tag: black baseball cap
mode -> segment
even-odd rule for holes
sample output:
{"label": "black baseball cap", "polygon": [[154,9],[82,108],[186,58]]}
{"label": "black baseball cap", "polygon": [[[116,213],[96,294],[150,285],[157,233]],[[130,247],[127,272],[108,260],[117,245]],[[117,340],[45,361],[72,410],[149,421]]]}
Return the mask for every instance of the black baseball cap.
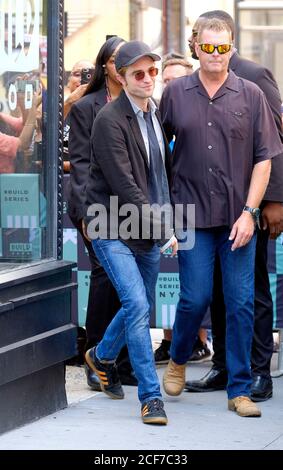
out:
{"label": "black baseball cap", "polygon": [[156,61],[162,60],[160,56],[154,53],[152,53],[148,45],[143,42],[139,41],[129,41],[121,46],[117,53],[115,57],[115,65],[117,72],[123,67],[129,66],[134,63],[143,57],[149,57]]}

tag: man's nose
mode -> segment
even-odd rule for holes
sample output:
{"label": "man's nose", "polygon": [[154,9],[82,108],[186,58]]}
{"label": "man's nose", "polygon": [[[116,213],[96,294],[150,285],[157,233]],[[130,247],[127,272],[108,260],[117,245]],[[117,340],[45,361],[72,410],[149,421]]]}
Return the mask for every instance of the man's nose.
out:
{"label": "man's nose", "polygon": [[219,56],[220,55],[217,48],[215,48],[212,54],[214,56]]}
{"label": "man's nose", "polygon": [[155,78],[153,77],[148,73],[150,72],[145,72],[144,81],[149,82],[150,82]]}

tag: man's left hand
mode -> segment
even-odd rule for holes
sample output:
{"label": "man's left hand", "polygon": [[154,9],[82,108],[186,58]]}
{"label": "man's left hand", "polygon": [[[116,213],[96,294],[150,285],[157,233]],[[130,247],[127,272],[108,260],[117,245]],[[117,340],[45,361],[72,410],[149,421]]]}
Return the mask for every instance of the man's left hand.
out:
{"label": "man's left hand", "polygon": [[279,202],[267,202],[265,206],[262,211],[262,226],[263,230],[269,229],[270,235],[270,239],[276,239],[280,234],[283,230],[283,204]]}

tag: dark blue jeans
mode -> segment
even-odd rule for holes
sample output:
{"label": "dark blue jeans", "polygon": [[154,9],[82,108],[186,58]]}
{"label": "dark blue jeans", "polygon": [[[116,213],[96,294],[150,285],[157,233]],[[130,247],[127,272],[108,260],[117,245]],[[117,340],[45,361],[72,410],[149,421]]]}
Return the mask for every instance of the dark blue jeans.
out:
{"label": "dark blue jeans", "polygon": [[240,395],[249,396],[251,381],[250,361],[253,332],[254,294],[254,271],[256,234],[247,245],[232,252],[231,247],[232,243],[228,238],[231,231],[227,228],[203,229],[197,229],[195,235],[195,247],[191,250],[179,250],[178,255],[180,278],[180,298],[178,303],[173,331],[173,339],[171,347],[171,358],[178,364],[184,364],[191,355],[195,339],[205,313],[212,300],[214,264],[216,252],[219,256],[221,265],[223,283],[223,290],[226,308],[226,359],[228,374],[228,381],[227,392],[230,399]]}
{"label": "dark blue jeans", "polygon": [[98,259],[111,280],[118,294],[122,306],[108,326],[104,335],[97,347],[98,359],[112,361],[116,359],[122,347],[127,344],[131,363],[138,381],[138,393],[141,403],[156,398],[161,398],[160,387],[156,372],[151,342],[149,322],[151,309],[153,305],[155,294],[155,287],[159,270],[160,258],[160,250],[156,245],[148,252],[135,254],[122,242],[118,240],[102,240],[98,239],[91,242]]}

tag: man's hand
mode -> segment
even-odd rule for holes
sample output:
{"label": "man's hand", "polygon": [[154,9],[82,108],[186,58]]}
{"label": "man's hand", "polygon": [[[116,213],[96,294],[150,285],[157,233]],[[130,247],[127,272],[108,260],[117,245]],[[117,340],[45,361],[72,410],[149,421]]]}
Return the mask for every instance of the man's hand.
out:
{"label": "man's hand", "polygon": [[82,222],[82,229],[84,237],[90,242],[92,241],[88,236],[87,232],[87,228],[83,219],[82,218],[81,224]]}
{"label": "man's hand", "polygon": [[249,212],[245,211],[241,215],[234,224],[230,233],[229,240],[234,240],[231,249],[233,251],[237,249],[246,245],[251,239],[254,233],[255,227],[255,223],[253,217]]}
{"label": "man's hand", "polygon": [[262,212],[262,226],[263,230],[269,229],[270,235],[270,239],[276,239],[280,234],[283,230],[283,207],[282,203],[278,202],[267,202]]}
{"label": "man's hand", "polygon": [[173,256],[177,254],[178,248],[178,242],[175,236],[174,237],[172,242],[170,246],[170,247],[172,250],[171,256]]}
{"label": "man's hand", "polygon": [[[178,242],[175,236],[172,236],[172,237],[165,245],[161,247],[160,252],[163,253],[168,249],[170,248],[172,249],[171,256],[173,256],[177,254],[178,248]],[[171,242],[170,243],[170,244],[167,243]]]}

